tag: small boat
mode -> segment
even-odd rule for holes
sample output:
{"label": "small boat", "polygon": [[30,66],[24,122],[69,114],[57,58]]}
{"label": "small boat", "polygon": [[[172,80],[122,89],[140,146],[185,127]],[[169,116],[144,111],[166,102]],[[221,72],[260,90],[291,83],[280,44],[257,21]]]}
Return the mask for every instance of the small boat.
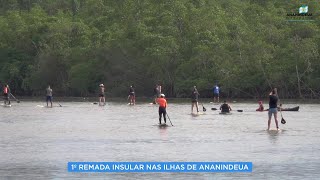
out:
{"label": "small boat", "polygon": [[[299,111],[299,106],[295,106],[297,107],[287,108],[281,108],[281,111]],[[264,110],[262,111],[268,111],[268,109]],[[257,109],[256,111],[258,111],[263,112]],[[278,108],[278,111],[280,111],[280,108]]]}
{"label": "small boat", "polygon": [[[295,106],[297,107],[289,108],[281,108],[281,111],[299,111],[299,106]],[[280,110],[279,107],[278,110]]]}

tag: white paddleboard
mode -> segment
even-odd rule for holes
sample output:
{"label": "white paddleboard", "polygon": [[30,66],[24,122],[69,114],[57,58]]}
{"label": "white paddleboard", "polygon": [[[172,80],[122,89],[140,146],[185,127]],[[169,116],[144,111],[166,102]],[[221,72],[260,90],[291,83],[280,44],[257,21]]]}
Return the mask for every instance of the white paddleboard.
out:
{"label": "white paddleboard", "polygon": [[204,113],[200,112],[198,113],[191,113],[192,116],[195,116],[204,115]]}
{"label": "white paddleboard", "polygon": [[282,132],[282,130],[280,128],[279,130],[275,129],[268,129],[270,130],[266,130],[271,133],[275,133]]}
{"label": "white paddleboard", "polygon": [[13,105],[9,104],[11,105],[7,104],[0,104],[4,107],[11,107]]}

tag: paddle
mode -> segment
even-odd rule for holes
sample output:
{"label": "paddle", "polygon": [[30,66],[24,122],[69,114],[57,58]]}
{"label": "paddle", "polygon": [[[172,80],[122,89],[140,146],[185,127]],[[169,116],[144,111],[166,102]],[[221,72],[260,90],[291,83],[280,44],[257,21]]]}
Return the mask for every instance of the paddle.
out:
{"label": "paddle", "polygon": [[17,103],[20,103],[20,101],[15,98],[12,94],[11,92],[10,95],[14,98]]}
{"label": "paddle", "polygon": [[61,107],[63,106],[59,103],[56,104],[59,104],[60,108]]}
{"label": "paddle", "polygon": [[203,108],[203,112],[206,112],[206,108],[202,105],[204,104],[202,102],[201,104]]}
{"label": "paddle", "polygon": [[173,126],[173,125],[168,114],[169,113],[166,113],[169,120],[172,126]]}
{"label": "paddle", "polygon": [[286,124],[286,122],[284,118],[283,117],[281,109],[281,105],[280,104],[280,108],[281,122],[282,124]]}
{"label": "paddle", "polygon": [[280,108],[278,109],[280,109],[281,121],[282,124],[286,124],[286,122],[284,118],[283,117],[281,109],[282,108],[282,104],[280,103],[280,99],[278,93],[277,94],[277,90],[275,87],[276,94],[278,98],[278,100],[280,104]]}
{"label": "paddle", "polygon": [[[219,110],[216,108],[211,108],[211,110]],[[235,110],[238,112],[243,112],[243,110]]]}

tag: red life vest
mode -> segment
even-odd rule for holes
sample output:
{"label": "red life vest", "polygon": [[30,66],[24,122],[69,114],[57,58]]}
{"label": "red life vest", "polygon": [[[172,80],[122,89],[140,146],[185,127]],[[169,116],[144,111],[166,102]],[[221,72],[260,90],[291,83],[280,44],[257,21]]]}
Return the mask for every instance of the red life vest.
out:
{"label": "red life vest", "polygon": [[4,87],[4,90],[3,90],[6,95],[8,92],[8,87]]}

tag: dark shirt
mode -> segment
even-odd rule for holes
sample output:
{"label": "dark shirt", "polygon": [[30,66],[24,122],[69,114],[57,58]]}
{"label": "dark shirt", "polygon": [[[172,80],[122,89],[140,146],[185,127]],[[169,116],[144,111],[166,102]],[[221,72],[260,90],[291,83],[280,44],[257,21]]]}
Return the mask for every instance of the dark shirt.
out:
{"label": "dark shirt", "polygon": [[269,109],[272,108],[277,108],[278,97],[274,95],[270,95],[269,98]]}
{"label": "dark shirt", "polygon": [[220,108],[221,110],[221,112],[230,112],[229,107],[229,105],[227,104],[222,104]]}
{"label": "dark shirt", "polygon": [[134,88],[132,87],[130,87],[129,91],[130,92],[128,93],[133,95],[134,93]]}
{"label": "dark shirt", "polygon": [[198,98],[199,94],[197,90],[193,90],[192,94],[191,98],[192,96],[192,100],[198,100]]}

